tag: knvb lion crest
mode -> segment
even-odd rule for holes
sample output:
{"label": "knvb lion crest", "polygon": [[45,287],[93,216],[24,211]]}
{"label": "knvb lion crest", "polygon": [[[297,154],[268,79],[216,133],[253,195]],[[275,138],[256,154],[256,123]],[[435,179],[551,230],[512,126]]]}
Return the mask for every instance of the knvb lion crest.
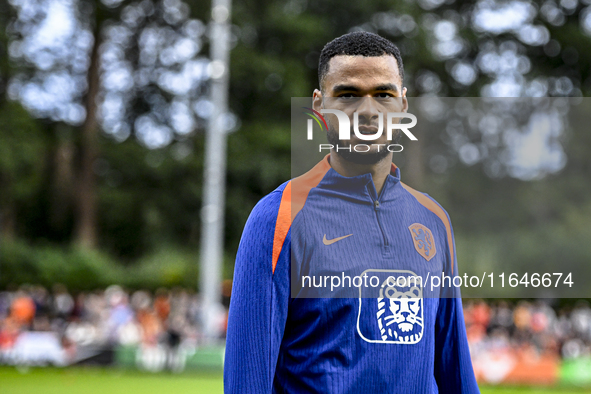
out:
{"label": "knvb lion crest", "polygon": [[[379,293],[371,292],[364,292],[360,286],[359,311],[357,322],[357,330],[360,337],[367,342],[379,344],[392,344],[411,345],[420,342],[424,333],[423,288],[422,278],[412,271],[405,270],[371,269],[363,272],[369,276],[377,276],[382,282]],[[377,298],[363,297],[371,295],[377,294]]]}
{"label": "knvb lion crest", "polygon": [[425,226],[419,223],[415,223],[410,226],[409,227],[415,248],[418,253],[428,261],[430,261],[435,255],[437,253],[435,243],[431,230]]}
{"label": "knvb lion crest", "polygon": [[423,331],[422,289],[416,285],[405,291],[397,288],[393,286],[379,292],[381,296],[377,300],[378,304],[377,321],[382,341],[386,342],[415,344],[420,341],[422,337]]}

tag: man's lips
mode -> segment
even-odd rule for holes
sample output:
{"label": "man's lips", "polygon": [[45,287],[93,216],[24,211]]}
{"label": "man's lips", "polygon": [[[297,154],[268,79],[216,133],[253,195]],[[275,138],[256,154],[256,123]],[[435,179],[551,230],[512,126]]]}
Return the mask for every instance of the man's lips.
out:
{"label": "man's lips", "polygon": [[358,129],[359,132],[364,135],[372,135],[377,133],[378,131],[378,127],[374,126],[359,126]]}

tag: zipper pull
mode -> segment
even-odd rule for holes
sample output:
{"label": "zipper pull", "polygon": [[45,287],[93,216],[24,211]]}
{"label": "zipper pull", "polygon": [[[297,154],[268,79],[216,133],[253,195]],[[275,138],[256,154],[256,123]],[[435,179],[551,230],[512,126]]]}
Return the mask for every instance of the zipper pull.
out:
{"label": "zipper pull", "polygon": [[379,209],[380,205],[379,201],[375,200],[374,203],[374,207],[376,210]]}

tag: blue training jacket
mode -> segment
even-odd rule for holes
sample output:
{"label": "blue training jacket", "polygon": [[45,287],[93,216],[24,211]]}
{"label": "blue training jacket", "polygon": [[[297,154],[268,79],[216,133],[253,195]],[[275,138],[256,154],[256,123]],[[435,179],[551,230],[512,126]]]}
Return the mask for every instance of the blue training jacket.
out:
{"label": "blue training jacket", "polygon": [[[429,289],[429,280],[419,285],[406,280],[411,276],[458,276],[453,233],[449,217],[443,208],[429,196],[414,190],[400,182],[400,171],[394,165],[378,197],[370,174],[344,178],[331,168],[327,156],[309,172],[282,185],[261,200],[254,208],[245,226],[236,259],[233,288],[229,314],[224,374],[224,389],[226,394],[299,393],[479,393],[470,358],[459,289]],[[395,285],[391,281],[401,276],[407,278]]]}

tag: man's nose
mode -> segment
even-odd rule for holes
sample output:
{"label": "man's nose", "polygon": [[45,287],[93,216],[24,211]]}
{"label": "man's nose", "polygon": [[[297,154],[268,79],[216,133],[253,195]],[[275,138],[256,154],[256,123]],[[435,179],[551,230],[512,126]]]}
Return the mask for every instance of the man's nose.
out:
{"label": "man's nose", "polygon": [[358,114],[360,124],[370,124],[378,119],[379,115],[378,107],[376,102],[373,98],[369,97],[364,97],[360,99],[360,103],[356,111]]}

